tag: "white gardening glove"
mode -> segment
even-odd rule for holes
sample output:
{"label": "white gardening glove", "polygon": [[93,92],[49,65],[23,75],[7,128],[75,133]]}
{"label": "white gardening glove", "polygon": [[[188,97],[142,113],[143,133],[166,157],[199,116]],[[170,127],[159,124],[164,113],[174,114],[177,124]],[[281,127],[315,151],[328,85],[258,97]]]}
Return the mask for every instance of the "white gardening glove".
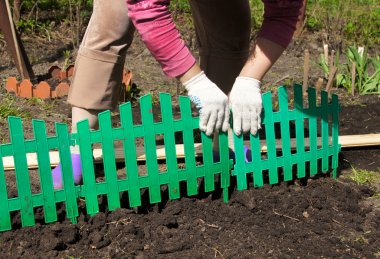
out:
{"label": "white gardening glove", "polygon": [[239,135],[242,133],[251,132],[254,136],[261,127],[261,123],[262,99],[260,89],[260,81],[249,77],[242,77],[237,77],[230,93],[229,100],[231,110],[232,108],[233,120],[233,129],[236,134]]}
{"label": "white gardening glove", "polygon": [[187,91],[189,97],[199,110],[200,116],[200,122],[199,124],[200,130],[205,132],[209,136],[214,132],[218,131],[222,128],[222,131],[227,131],[229,127],[229,116],[228,97],[211,81],[207,77],[202,71],[188,81],[183,84]]}

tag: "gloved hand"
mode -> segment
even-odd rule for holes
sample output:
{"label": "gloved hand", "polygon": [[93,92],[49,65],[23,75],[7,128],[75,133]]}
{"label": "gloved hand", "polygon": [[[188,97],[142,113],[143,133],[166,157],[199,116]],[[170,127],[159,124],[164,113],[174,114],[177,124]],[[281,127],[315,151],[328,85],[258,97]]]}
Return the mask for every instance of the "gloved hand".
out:
{"label": "gloved hand", "polygon": [[199,110],[200,116],[200,122],[199,124],[200,130],[205,132],[209,137],[213,132],[221,130],[226,132],[229,127],[229,114],[228,99],[226,95],[211,81],[207,77],[202,70],[202,72],[198,74],[183,84],[185,87],[191,100],[196,106]]}
{"label": "gloved hand", "polygon": [[230,108],[232,109],[233,119],[233,129],[236,134],[239,135],[243,132],[244,133],[250,131],[254,136],[261,127],[261,123],[262,99],[260,89],[260,81],[249,77],[237,77],[230,93],[229,100]]}

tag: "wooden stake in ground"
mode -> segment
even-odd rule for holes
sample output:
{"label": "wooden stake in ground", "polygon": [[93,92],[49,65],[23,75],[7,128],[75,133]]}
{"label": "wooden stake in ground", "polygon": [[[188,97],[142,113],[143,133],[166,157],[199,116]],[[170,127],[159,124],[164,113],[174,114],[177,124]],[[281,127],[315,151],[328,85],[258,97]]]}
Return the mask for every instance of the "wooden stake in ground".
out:
{"label": "wooden stake in ground", "polygon": [[356,66],[355,62],[352,62],[351,75],[352,80],[351,83],[351,91],[353,97],[355,93],[355,89],[356,73]]}
{"label": "wooden stake in ground", "polygon": [[317,80],[316,85],[317,94],[320,93],[321,90],[323,86],[323,82],[324,82],[323,78],[318,78],[318,82]]}
{"label": "wooden stake in ground", "polygon": [[326,90],[330,96],[330,91],[331,91],[334,80],[336,75],[337,69],[338,68],[334,66],[330,69],[329,78],[326,86]]}
{"label": "wooden stake in ground", "polygon": [[329,53],[328,44],[324,43],[323,44],[324,56],[326,65],[330,64],[329,63]]}
{"label": "wooden stake in ground", "polygon": [[304,66],[303,83],[303,94],[305,95],[307,92],[308,84],[309,70],[309,66],[310,54],[308,50],[308,49],[305,50],[304,59]]}
{"label": "wooden stake in ground", "polygon": [[335,52],[333,49],[331,52],[330,62],[329,64],[330,70],[334,65],[335,67],[335,59],[334,61],[335,57]]}

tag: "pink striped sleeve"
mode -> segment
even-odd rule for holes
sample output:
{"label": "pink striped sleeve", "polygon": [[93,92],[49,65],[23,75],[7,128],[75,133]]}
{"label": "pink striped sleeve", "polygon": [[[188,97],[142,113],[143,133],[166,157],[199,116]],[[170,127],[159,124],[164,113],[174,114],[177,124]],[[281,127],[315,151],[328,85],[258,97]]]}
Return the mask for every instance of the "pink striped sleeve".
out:
{"label": "pink striped sleeve", "polygon": [[258,37],[265,38],[274,42],[286,48],[292,39],[296,26],[301,9],[303,5],[303,0],[263,0],[265,8],[264,15],[264,19],[263,24],[259,32]]}
{"label": "pink striped sleeve", "polygon": [[183,74],[191,68],[195,64],[195,59],[185,44],[176,28],[168,8],[170,0],[127,0],[129,16],[137,29],[144,43],[159,63],[160,63],[165,74],[170,77],[176,77]]}

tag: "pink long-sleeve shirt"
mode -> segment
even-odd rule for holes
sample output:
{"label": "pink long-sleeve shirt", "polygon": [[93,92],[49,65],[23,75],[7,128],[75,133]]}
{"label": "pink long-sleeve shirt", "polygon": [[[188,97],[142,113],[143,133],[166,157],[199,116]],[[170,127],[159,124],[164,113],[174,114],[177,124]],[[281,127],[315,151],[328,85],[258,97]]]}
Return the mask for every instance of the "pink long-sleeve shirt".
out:
{"label": "pink long-sleeve shirt", "polygon": [[[194,57],[186,46],[179,33],[174,23],[168,8],[171,0],[127,0],[129,16],[147,47],[159,63],[160,63],[165,74],[170,77],[176,77],[182,75],[192,67],[196,61]],[[291,41],[302,5],[302,0],[263,0],[265,9],[264,14],[264,20],[258,36],[272,41],[286,48]],[[232,5],[234,0],[231,0]]]}

